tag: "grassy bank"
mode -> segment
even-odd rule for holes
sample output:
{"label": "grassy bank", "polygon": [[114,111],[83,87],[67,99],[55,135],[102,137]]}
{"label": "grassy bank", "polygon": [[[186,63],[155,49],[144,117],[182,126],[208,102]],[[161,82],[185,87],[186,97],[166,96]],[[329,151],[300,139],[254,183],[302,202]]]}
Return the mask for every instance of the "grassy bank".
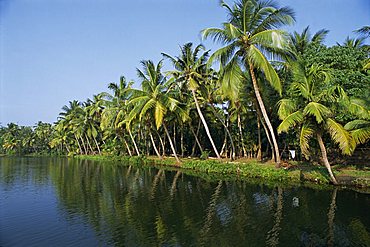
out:
{"label": "grassy bank", "polygon": [[[326,169],[323,167],[302,162],[285,163],[283,168],[277,169],[274,167],[274,163],[268,162],[262,163],[255,160],[250,160],[244,159],[231,162],[225,160],[221,161],[209,159],[207,160],[191,159],[183,158],[181,166],[177,165],[173,158],[166,158],[161,160],[156,157],[97,156],[86,155],[80,155],[76,158],[103,161],[113,161],[132,165],[132,164],[148,166],[154,166],[162,169],[169,170],[179,169],[188,174],[203,177],[206,179],[240,179],[267,184],[302,185],[309,187],[321,188],[330,186],[330,180]],[[354,187],[368,189],[370,188],[370,170],[366,168],[358,169],[355,167],[343,167],[338,165],[333,167],[334,172],[338,180],[342,186]]]}

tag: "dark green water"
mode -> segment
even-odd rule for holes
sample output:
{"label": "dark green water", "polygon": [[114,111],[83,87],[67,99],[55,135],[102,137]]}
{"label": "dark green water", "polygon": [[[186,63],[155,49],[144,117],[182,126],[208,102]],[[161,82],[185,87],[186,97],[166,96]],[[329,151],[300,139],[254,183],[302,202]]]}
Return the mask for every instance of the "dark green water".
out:
{"label": "dark green water", "polygon": [[335,189],[323,191],[301,188],[268,187],[261,185],[251,185],[246,182],[205,181],[200,178],[185,175],[179,172],[167,172],[155,169],[124,166],[107,163],[58,158],[0,158],[0,246],[191,246],[370,246],[370,196],[352,191]]}

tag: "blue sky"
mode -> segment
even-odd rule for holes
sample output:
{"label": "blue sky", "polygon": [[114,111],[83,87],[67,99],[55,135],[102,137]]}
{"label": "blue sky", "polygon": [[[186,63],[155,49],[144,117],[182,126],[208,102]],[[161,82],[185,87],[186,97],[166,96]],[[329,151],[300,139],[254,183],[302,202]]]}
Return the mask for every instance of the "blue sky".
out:
{"label": "blue sky", "polygon": [[[33,125],[38,121],[55,122],[62,106],[75,99],[83,101],[102,91],[107,91],[107,84],[118,80],[121,74],[127,78],[136,80],[136,68],[141,60],[148,59],[159,61],[161,52],[178,55],[179,46],[187,42],[192,42],[197,44],[201,42],[199,32],[206,27],[218,26],[226,20],[225,10],[219,7],[218,0],[96,0],[0,0],[0,121],[1,125],[13,122],[23,125]],[[352,31],[370,23],[370,0],[281,0],[279,5],[292,7],[296,13],[297,21],[295,25],[286,29],[300,31],[309,24],[313,32],[325,27],[330,30],[326,43],[330,45],[343,41],[347,35],[354,36]],[[206,47],[212,49],[217,47],[209,41],[205,41]]]}

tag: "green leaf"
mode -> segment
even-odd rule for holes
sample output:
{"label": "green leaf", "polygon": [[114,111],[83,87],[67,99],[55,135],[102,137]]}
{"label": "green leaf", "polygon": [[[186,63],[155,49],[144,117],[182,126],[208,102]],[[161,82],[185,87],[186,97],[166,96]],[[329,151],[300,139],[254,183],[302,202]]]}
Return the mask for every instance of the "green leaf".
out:
{"label": "green leaf", "polygon": [[315,117],[317,122],[317,123],[321,123],[325,117],[326,117],[332,112],[327,107],[319,103],[315,102],[310,102],[304,109],[303,111],[304,115],[311,115]]}
{"label": "green leaf", "polygon": [[313,128],[308,124],[303,124],[302,129],[301,127],[300,138],[300,147],[303,155],[304,154],[306,158],[307,160],[309,156],[309,141],[312,136],[314,132]]}
{"label": "green leaf", "polygon": [[158,129],[160,128],[162,124],[165,111],[165,109],[158,101],[155,107],[155,114],[154,118],[155,116],[156,128]]}
{"label": "green leaf", "polygon": [[290,99],[282,99],[277,102],[278,107],[278,115],[281,120],[285,119],[288,116],[296,110],[296,105],[294,101]]}
{"label": "green leaf", "polygon": [[332,139],[338,144],[343,154],[347,154],[348,155],[352,153],[353,153],[355,147],[355,143],[352,137],[348,131],[340,124],[333,119],[329,118],[328,118],[326,122],[328,128],[329,134],[330,134]]}
{"label": "green leaf", "polygon": [[287,132],[290,128],[303,121],[303,115],[301,111],[295,111],[297,112],[292,113],[286,117],[284,119],[281,124],[280,124],[278,128],[278,132],[279,134],[282,132]]}
{"label": "green leaf", "polygon": [[261,69],[264,73],[266,78],[270,83],[273,88],[281,95],[282,89],[280,80],[275,70],[270,63],[262,53],[256,46],[252,45],[249,47],[248,54],[248,58],[249,62],[253,64],[256,68]]}

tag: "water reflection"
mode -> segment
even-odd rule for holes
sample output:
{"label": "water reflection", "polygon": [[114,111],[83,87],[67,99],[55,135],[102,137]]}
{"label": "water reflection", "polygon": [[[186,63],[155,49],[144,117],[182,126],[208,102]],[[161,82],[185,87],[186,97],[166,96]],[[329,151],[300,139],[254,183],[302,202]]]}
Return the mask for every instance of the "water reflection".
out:
{"label": "water reflection", "polygon": [[[16,188],[30,188],[41,191],[52,188],[54,194],[49,195],[57,200],[56,208],[59,214],[71,224],[80,223],[79,228],[90,227],[93,231],[98,245],[126,246],[370,246],[369,228],[370,222],[368,215],[370,201],[368,195],[342,190],[320,191],[298,188],[267,187],[262,185],[251,185],[246,182],[218,181],[206,181],[200,178],[189,176],[179,171],[170,172],[151,168],[69,159],[23,158],[0,158],[0,199],[2,200],[12,193],[28,193],[27,190],[16,190]],[[1,225],[0,231],[11,234],[11,228],[17,223],[9,220],[7,224]],[[63,234],[56,240],[63,244]],[[2,202],[1,206],[5,208],[12,206]],[[299,204],[293,203],[295,198],[299,199]],[[33,238],[25,235],[23,239]],[[0,245],[8,245],[0,241]]]}

